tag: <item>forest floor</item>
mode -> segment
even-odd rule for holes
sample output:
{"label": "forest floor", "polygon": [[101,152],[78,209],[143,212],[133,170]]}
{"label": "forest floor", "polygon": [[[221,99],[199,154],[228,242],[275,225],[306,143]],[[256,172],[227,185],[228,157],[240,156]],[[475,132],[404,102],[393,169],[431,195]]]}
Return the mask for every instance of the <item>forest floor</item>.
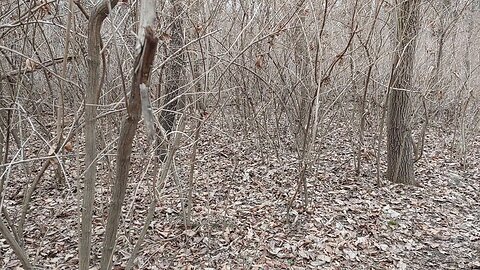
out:
{"label": "forest floor", "polygon": [[[136,262],[136,269],[480,269],[480,137],[476,136],[469,146],[468,162],[464,169],[449,149],[454,136],[432,128],[426,138],[424,156],[415,166],[419,187],[385,183],[381,186],[376,184],[376,164],[373,137],[367,134],[362,160],[362,172],[360,177],[355,176],[350,127],[335,123],[315,151],[314,162],[307,177],[308,183],[309,207],[305,210],[302,205],[303,192],[298,194],[288,217],[286,211],[289,200],[295,191],[298,166],[295,151],[276,151],[265,142],[260,143],[254,138],[249,138],[241,132],[223,132],[225,127],[209,123],[199,140],[194,182],[192,217],[194,225],[185,230],[180,203],[179,188],[170,178],[165,185],[156,208],[156,213]],[[76,164],[73,159],[66,161],[67,185],[60,188],[54,179],[54,169],[48,170],[34,195],[25,230],[25,241],[28,254],[41,269],[78,269],[79,194],[75,184]],[[148,160],[137,145],[119,235],[115,257],[115,269],[123,269],[143,225],[150,200],[152,178],[146,168]],[[100,165],[95,214],[93,224],[93,263],[99,262],[109,199],[109,177],[105,166]],[[4,204],[13,220],[18,218],[22,200],[23,186],[32,180],[39,169],[32,169],[31,175],[10,175]],[[13,252],[2,237],[0,241],[0,269],[21,269]],[[181,181],[186,182],[189,165],[187,148],[178,153],[176,168]]]}

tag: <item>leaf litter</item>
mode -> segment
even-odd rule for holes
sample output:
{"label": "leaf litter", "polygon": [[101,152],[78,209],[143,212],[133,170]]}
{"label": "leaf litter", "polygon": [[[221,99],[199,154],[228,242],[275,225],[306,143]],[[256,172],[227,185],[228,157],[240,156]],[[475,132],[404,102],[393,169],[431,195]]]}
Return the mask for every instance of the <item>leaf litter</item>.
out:
{"label": "leaf litter", "polygon": [[[199,142],[194,180],[192,213],[193,227],[184,228],[181,206],[181,197],[173,181],[169,179],[159,197],[154,218],[135,264],[136,269],[480,269],[480,138],[475,138],[469,166],[464,171],[445,145],[445,134],[440,130],[432,130],[426,140],[425,157],[416,164],[416,175],[420,187],[392,184],[376,185],[375,150],[366,143],[362,158],[362,174],[358,178],[354,173],[354,162],[348,139],[337,135],[349,133],[343,124],[333,124],[337,132],[323,139],[307,178],[310,204],[307,210],[303,209],[301,193],[294,202],[290,215],[286,216],[287,205],[296,188],[297,168],[296,153],[287,149],[274,151],[268,147],[260,148],[257,139],[240,132],[234,136],[227,136],[219,131],[223,128],[217,123],[209,123],[208,132],[203,132]],[[72,173],[69,186],[60,188],[54,179],[54,172],[50,169],[34,195],[25,227],[25,244],[29,255],[41,269],[76,269],[78,262],[77,247],[79,226],[80,198]],[[153,176],[145,172],[146,159],[139,139],[136,144],[126,201],[121,222],[114,261],[116,269],[123,269],[142,228],[150,201]],[[105,166],[99,166],[99,178],[96,195],[92,241],[92,265],[99,262],[110,193],[108,172]],[[21,206],[19,191],[29,178],[19,173],[16,181],[8,187],[5,205],[12,219],[18,219]],[[19,269],[20,264],[4,239],[0,239],[0,268],[5,269]],[[178,154],[175,167],[182,182],[181,190],[186,190],[189,148],[185,146]],[[66,164],[67,172],[74,171],[75,161]]]}

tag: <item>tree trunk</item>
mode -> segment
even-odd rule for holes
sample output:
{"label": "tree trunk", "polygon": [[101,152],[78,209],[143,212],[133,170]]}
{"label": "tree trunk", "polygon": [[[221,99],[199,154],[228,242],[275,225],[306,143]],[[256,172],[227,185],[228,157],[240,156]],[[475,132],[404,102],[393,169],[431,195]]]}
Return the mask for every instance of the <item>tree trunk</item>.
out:
{"label": "tree trunk", "polygon": [[97,106],[101,87],[100,80],[100,58],[101,36],[100,32],[102,24],[109,12],[109,8],[113,8],[117,4],[118,0],[103,0],[95,6],[89,19],[88,34],[88,56],[87,60],[88,66],[88,77],[85,101],[85,142],[85,164],[86,168],[82,203],[81,236],[79,242],[79,270],[89,270],[89,265],[91,242],[91,235],[94,197],[95,191],[96,169],[96,128]]}
{"label": "tree trunk", "polygon": [[116,173],[114,182],[112,186],[111,204],[110,204],[104,241],[101,260],[101,269],[106,270],[111,269],[112,260],[121,213],[122,206],[125,196],[127,186],[133,142],[142,111],[141,91],[148,92],[148,88],[151,69],[154,60],[158,42],[158,38],[154,35],[155,9],[155,0],[146,0],[141,3],[140,26],[138,32],[138,39],[136,48],[137,52],[137,57],[135,62],[131,93],[127,107],[127,116],[123,123],[120,134],[117,150]]}
{"label": "tree trunk", "polygon": [[169,55],[176,54],[176,56],[171,58],[171,59],[167,65],[165,82],[166,96],[161,115],[161,124],[166,133],[169,134],[173,129],[177,108],[178,98],[180,94],[180,89],[183,85],[185,61],[183,53],[179,51],[184,46],[183,19],[182,21],[183,11],[183,1],[179,0],[171,0],[172,8],[171,15],[172,19],[171,34],[171,38],[169,50]]}
{"label": "tree trunk", "polygon": [[397,9],[397,24],[396,29],[397,45],[394,58],[392,70],[393,69],[388,100],[387,142],[387,178],[390,182],[409,184],[414,184],[413,155],[413,142],[410,125],[411,120],[410,97],[409,92],[412,88],[413,67],[415,52],[415,41],[417,32],[419,0],[411,0],[399,3]]}

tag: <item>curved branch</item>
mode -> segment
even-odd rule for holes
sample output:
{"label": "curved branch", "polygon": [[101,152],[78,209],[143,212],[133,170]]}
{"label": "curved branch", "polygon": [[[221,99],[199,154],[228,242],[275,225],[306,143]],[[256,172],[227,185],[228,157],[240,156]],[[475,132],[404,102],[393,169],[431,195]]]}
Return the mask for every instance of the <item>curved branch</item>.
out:
{"label": "curved branch", "polygon": [[91,235],[94,197],[95,193],[96,167],[96,131],[95,133],[96,124],[97,106],[101,87],[99,75],[100,71],[101,27],[110,10],[117,4],[118,0],[103,0],[94,7],[89,19],[88,30],[88,55],[87,59],[88,69],[88,74],[87,87],[85,97],[85,138],[86,142],[85,147],[85,163],[87,167],[85,175],[82,203],[81,234],[79,242],[79,270],[85,270],[89,269],[89,264],[91,244]]}

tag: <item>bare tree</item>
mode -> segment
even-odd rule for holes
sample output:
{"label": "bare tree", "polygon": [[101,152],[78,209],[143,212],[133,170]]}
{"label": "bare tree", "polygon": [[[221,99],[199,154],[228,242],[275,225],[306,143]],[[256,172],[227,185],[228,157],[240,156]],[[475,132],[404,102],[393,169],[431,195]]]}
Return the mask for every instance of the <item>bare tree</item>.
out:
{"label": "bare tree", "polygon": [[94,196],[95,194],[95,184],[97,172],[96,164],[97,164],[96,156],[97,152],[96,135],[96,128],[97,106],[101,90],[103,76],[100,77],[101,72],[100,65],[101,33],[100,33],[103,22],[106,18],[112,8],[117,4],[118,0],[103,0],[95,5],[89,18],[88,31],[88,73],[87,88],[85,96],[85,159],[86,169],[84,181],[84,186],[82,202],[81,235],[79,243],[79,269],[84,270],[89,269],[91,242],[91,236]]}
{"label": "bare tree", "polygon": [[127,116],[123,122],[118,143],[117,151],[116,172],[114,183],[112,183],[112,194],[103,246],[101,262],[101,270],[111,269],[112,259],[116,241],[116,237],[121,214],[122,205],[124,200],[127,186],[130,163],[133,142],[137,130],[137,126],[142,114],[142,104],[141,91],[148,93],[151,68],[155,58],[158,41],[154,31],[156,14],[155,9],[155,0],[146,0],[141,3],[140,24],[138,31],[138,38],[136,48],[137,54],[134,66],[134,72],[131,90],[129,100],[127,104]]}
{"label": "bare tree", "polygon": [[[443,177],[425,177],[426,169],[440,175],[447,168],[470,185],[458,185],[467,199],[475,171],[480,123],[478,36],[478,0],[351,0],[320,1],[258,0],[203,1],[197,0],[136,1],[114,0],[2,0],[0,8],[0,268],[24,268],[47,267],[87,269],[181,267],[239,268],[266,264],[281,267],[291,255],[301,255],[306,260],[293,260],[291,267],[312,265],[317,249],[307,250],[310,259],[276,241],[291,235],[270,238],[282,229],[277,219],[286,213],[300,237],[315,233],[314,226],[344,223],[338,213],[354,204],[356,210],[388,201],[389,196],[370,196],[376,176],[378,182],[388,157],[387,179],[394,182],[415,183],[416,178],[429,185],[444,182]],[[265,257],[258,247],[268,252],[278,249],[289,256]],[[379,191],[384,194],[405,188],[400,186]],[[360,216],[349,210],[348,217],[355,221]],[[159,14],[159,23],[145,23]],[[361,223],[347,221],[355,231]],[[69,248],[79,240],[79,250]],[[160,50],[154,50],[158,34]],[[312,215],[314,223],[308,222],[305,215]],[[63,174],[65,182],[55,181]],[[447,187],[455,189],[457,180]],[[303,204],[305,211],[295,211]],[[358,259],[371,260],[373,255]],[[151,87],[159,90],[152,95]]]}
{"label": "bare tree", "polygon": [[172,131],[174,124],[176,112],[178,108],[178,103],[180,95],[180,89],[184,86],[185,66],[186,65],[183,52],[184,40],[184,33],[182,16],[184,16],[184,4],[182,0],[171,0],[172,9],[171,12],[171,38],[169,48],[169,54],[173,56],[166,66],[165,91],[165,96],[164,104],[161,115],[161,124],[167,135]]}
{"label": "bare tree", "polygon": [[396,31],[397,45],[394,56],[392,70],[390,90],[388,98],[387,141],[387,179],[393,182],[410,184],[414,184],[413,155],[413,142],[410,125],[411,117],[410,93],[412,89],[413,65],[414,62],[419,8],[419,0],[414,0],[410,1],[401,1],[397,3]]}

